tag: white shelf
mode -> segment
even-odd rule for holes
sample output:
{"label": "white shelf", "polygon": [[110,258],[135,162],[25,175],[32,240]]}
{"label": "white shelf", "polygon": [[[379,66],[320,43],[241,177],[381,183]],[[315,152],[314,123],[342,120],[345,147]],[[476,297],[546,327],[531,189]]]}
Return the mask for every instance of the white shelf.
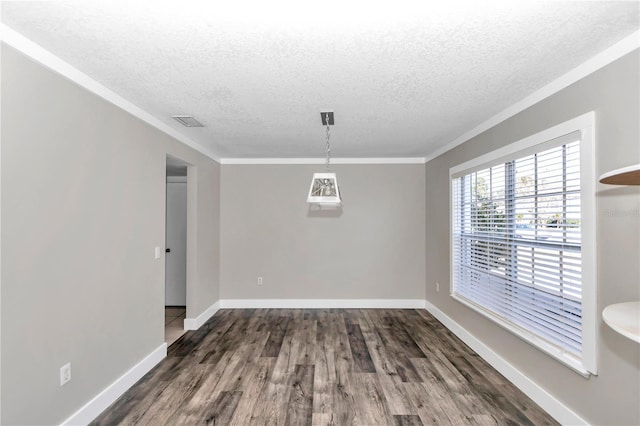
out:
{"label": "white shelf", "polygon": [[603,311],[602,315],[603,319],[607,325],[617,332],[634,341],[640,343],[640,301],[636,301],[634,302],[628,302],[609,305]]}
{"label": "white shelf", "polygon": [[[602,316],[605,323],[615,331],[636,342],[640,343],[640,301],[614,304],[608,306],[602,311]],[[636,164],[631,166],[625,167],[607,172],[600,176],[599,181],[604,184],[623,185],[640,185],[640,164]]]}
{"label": "white shelf", "polygon": [[640,164],[636,164],[631,166],[625,167],[608,172],[601,175],[599,179],[600,182],[605,184],[622,185],[640,185]]}

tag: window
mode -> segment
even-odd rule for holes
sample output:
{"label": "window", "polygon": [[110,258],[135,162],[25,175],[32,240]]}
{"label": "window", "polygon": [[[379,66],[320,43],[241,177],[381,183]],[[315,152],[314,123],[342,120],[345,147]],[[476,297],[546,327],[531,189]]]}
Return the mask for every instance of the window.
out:
{"label": "window", "polygon": [[594,188],[595,184],[593,157],[593,113],[589,113],[451,169],[451,268],[452,296],[586,376],[597,373],[595,342],[596,317]]}

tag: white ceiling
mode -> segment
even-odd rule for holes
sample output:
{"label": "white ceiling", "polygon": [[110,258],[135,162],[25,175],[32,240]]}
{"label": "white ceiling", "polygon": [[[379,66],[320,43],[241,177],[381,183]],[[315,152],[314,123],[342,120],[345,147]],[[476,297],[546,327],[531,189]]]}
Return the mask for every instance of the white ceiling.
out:
{"label": "white ceiling", "polygon": [[[424,157],[639,29],[639,2],[594,1],[590,2],[430,2],[418,7],[418,3],[343,1],[312,2],[194,2],[142,1],[116,2],[2,2],[1,21],[222,158],[323,157],[325,136],[318,112],[326,107],[335,111],[335,125],[332,129],[332,155],[339,157]],[[193,114],[205,128],[184,128],[169,117],[178,114]]]}

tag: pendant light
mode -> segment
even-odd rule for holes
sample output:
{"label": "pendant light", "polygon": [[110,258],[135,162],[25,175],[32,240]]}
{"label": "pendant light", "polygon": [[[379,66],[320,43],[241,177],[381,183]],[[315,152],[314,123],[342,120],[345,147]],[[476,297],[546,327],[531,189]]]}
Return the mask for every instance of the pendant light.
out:
{"label": "pendant light", "polygon": [[314,173],[312,179],[307,200],[307,203],[319,205],[321,207],[325,206],[330,207],[338,207],[342,205],[336,174],[330,172],[330,127],[334,122],[333,112],[321,112],[322,123],[326,125],[326,168],[328,170],[324,173]]}

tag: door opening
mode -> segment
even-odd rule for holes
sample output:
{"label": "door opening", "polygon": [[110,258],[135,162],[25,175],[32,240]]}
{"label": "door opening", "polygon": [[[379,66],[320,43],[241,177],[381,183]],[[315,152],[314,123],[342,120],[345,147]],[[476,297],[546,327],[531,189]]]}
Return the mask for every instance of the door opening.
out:
{"label": "door opening", "polygon": [[166,187],[165,272],[165,341],[169,346],[184,334],[184,320],[186,316],[187,300],[187,196],[187,163],[175,157],[167,155],[166,178]]}

